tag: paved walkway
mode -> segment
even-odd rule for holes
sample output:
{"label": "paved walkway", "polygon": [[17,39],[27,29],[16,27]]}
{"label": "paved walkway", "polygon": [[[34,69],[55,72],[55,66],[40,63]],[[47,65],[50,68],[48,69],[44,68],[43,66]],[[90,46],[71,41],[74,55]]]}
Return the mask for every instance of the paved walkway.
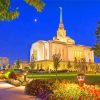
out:
{"label": "paved walkway", "polygon": [[16,87],[13,86],[7,83],[5,83],[5,82],[0,80],[0,100],[40,100],[35,98],[35,97],[27,95],[24,93],[24,86]]}

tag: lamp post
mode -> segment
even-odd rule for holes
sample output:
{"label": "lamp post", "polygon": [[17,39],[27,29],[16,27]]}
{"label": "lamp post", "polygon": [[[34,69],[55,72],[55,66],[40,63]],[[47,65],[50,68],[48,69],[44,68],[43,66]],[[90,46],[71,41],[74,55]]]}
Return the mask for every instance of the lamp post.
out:
{"label": "lamp post", "polygon": [[24,82],[26,82],[26,78],[28,71],[25,71],[24,74]]}
{"label": "lamp post", "polygon": [[77,76],[79,86],[82,87],[83,87],[85,79],[85,75],[83,73],[79,73]]}

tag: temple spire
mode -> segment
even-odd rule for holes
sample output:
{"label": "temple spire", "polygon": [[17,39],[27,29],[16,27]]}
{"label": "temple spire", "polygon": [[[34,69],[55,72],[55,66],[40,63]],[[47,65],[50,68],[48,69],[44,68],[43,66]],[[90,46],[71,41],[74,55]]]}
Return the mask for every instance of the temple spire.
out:
{"label": "temple spire", "polygon": [[63,23],[62,18],[62,7],[58,7],[60,8],[60,24],[62,24]]}

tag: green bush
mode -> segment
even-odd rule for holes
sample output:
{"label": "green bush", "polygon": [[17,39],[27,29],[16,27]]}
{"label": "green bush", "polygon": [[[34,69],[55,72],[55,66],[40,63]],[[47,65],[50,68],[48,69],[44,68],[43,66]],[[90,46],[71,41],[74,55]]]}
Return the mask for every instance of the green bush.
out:
{"label": "green bush", "polygon": [[14,70],[7,70],[6,72],[5,70],[4,77],[7,79],[11,78],[9,77],[11,73],[14,73]]}
{"label": "green bush", "polygon": [[7,70],[4,74],[5,78],[8,79],[17,79],[18,77],[22,77],[22,73],[19,73],[15,70]]}

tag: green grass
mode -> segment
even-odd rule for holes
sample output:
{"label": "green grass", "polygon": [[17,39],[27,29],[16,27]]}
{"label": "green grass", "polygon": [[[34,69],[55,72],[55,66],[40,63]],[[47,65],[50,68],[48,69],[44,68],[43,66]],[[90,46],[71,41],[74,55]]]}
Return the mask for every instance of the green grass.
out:
{"label": "green grass", "polygon": [[[33,73],[31,75],[30,73],[27,77],[29,78],[38,79],[52,79],[56,78],[56,74],[54,73]],[[77,76],[76,78],[77,74],[78,73],[72,72],[70,73],[58,73],[57,75],[59,79],[65,79],[70,81],[71,82],[77,82]],[[100,73],[98,74],[86,74],[85,82],[88,84],[100,84]]]}
{"label": "green grass", "polygon": [[100,74],[87,74],[86,77],[85,81],[87,82],[85,83],[94,84],[99,84],[100,86]]}

